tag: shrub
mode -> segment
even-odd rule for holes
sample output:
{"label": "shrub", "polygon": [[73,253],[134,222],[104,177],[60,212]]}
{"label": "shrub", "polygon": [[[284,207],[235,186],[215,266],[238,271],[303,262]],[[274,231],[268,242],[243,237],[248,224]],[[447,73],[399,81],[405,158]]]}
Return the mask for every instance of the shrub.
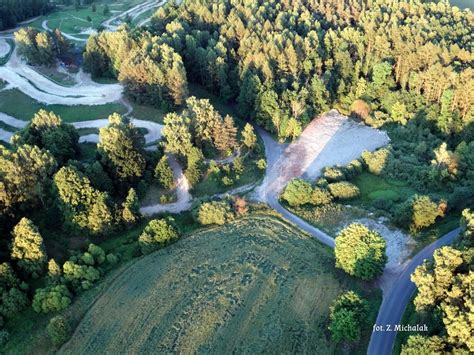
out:
{"label": "shrub", "polygon": [[139,237],[138,241],[142,254],[148,254],[169,244],[175,240],[179,238],[179,234],[169,221],[171,220],[161,219],[156,219],[149,222]]}
{"label": "shrub", "polygon": [[444,216],[447,206],[445,201],[442,201],[438,204],[431,200],[430,196],[422,195],[414,195],[412,199],[400,205],[395,214],[395,222],[401,227],[409,226],[409,230],[414,233],[435,223],[436,218]]}
{"label": "shrub", "polygon": [[111,265],[115,265],[119,260],[119,257],[116,255],[112,253],[108,253],[110,254],[107,254],[106,259],[107,263]]}
{"label": "shrub", "polygon": [[360,331],[368,310],[368,303],[357,294],[351,291],[349,291],[342,295],[336,300],[335,300],[330,308],[330,322],[329,329],[331,332],[332,339],[336,342],[345,341],[357,341],[360,337]]}
{"label": "shrub", "polygon": [[362,173],[363,169],[363,165],[362,164],[359,160],[355,159],[356,160],[352,160],[345,168],[345,174],[347,179],[351,179]]}
{"label": "shrub", "polygon": [[63,268],[64,279],[68,282],[70,282],[72,286],[75,290],[86,290],[90,288],[94,282],[95,282],[100,278],[100,274],[98,270],[92,266],[76,264],[74,261],[69,260],[64,263]]}
{"label": "shrub", "polygon": [[340,268],[349,274],[365,280],[370,280],[382,274],[387,258],[386,253],[386,241],[375,231],[370,230],[360,223],[353,223],[342,230],[335,239],[335,247],[336,267]]}
{"label": "shrub", "polygon": [[323,176],[327,181],[334,182],[335,182],[347,179],[341,167],[327,167],[323,169]]}
{"label": "shrub", "polygon": [[306,204],[311,202],[312,192],[313,189],[309,183],[302,179],[294,179],[289,182],[281,196],[290,206],[297,206]]}
{"label": "shrub", "polygon": [[174,176],[173,171],[170,166],[168,160],[168,158],[165,154],[159,161],[156,166],[154,171],[155,177],[159,181],[160,185],[167,189],[172,189],[174,186]]}
{"label": "shrub", "polygon": [[246,215],[248,211],[247,201],[243,198],[239,196],[236,196],[233,202],[233,207],[236,214],[242,216],[242,215]]}
{"label": "shrub", "polygon": [[197,214],[197,221],[203,225],[209,225],[213,224],[222,225],[234,219],[234,216],[228,203],[223,201],[212,201],[203,203],[198,207]]}
{"label": "shrub", "polygon": [[265,159],[261,159],[256,162],[256,164],[257,168],[261,170],[265,170],[267,167],[267,161],[266,163]]}
{"label": "shrub", "polygon": [[313,189],[311,196],[311,203],[315,205],[324,205],[328,204],[332,202],[332,196],[327,190],[320,188],[317,187]]}
{"label": "shrub", "polygon": [[65,343],[69,336],[71,330],[69,325],[64,316],[59,315],[50,319],[47,328],[47,332],[50,339],[54,346],[58,347]]}
{"label": "shrub", "polygon": [[364,151],[361,156],[364,162],[367,167],[368,171],[376,175],[380,175],[386,165],[388,159],[390,154],[390,152],[387,148],[383,148],[373,152]]}
{"label": "shrub", "polygon": [[331,183],[327,185],[330,192],[335,198],[342,199],[348,199],[357,197],[360,193],[359,188],[355,185],[349,182],[344,181],[342,182]]}
{"label": "shrub", "polygon": [[37,289],[33,299],[32,305],[34,310],[39,313],[46,313],[54,311],[59,311],[65,308],[71,304],[71,300],[72,296],[67,287],[63,285],[58,285],[56,286],[51,286],[44,288]]}

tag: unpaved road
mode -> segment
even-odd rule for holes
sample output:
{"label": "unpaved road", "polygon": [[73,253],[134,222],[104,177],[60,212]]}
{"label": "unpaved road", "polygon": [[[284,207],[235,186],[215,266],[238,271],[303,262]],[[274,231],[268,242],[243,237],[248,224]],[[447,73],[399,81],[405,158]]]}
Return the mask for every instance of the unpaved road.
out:
{"label": "unpaved road", "polygon": [[10,51],[10,46],[8,42],[4,39],[0,38],[0,58],[2,58],[8,55]]}
{"label": "unpaved road", "polygon": [[155,214],[166,212],[174,213],[178,213],[187,210],[191,208],[192,197],[189,191],[190,188],[187,179],[183,173],[182,168],[176,160],[173,155],[168,155],[168,161],[173,171],[174,179],[176,183],[177,201],[173,203],[165,204],[156,204],[140,208],[141,213],[146,216],[151,216]]}
{"label": "unpaved road", "polygon": [[391,355],[397,332],[393,331],[396,325],[400,324],[406,307],[412,296],[416,288],[414,284],[410,281],[410,276],[418,266],[422,264],[424,260],[432,258],[433,253],[436,249],[446,245],[452,244],[455,239],[460,233],[460,228],[457,228],[426,247],[412,258],[406,265],[397,279],[393,282],[391,287],[388,292],[384,292],[383,301],[377,317],[376,324],[381,326],[385,329],[391,329],[391,331],[377,331],[372,333],[368,348],[368,355]]}
{"label": "unpaved road", "polygon": [[[78,105],[102,105],[106,103],[115,102],[121,100],[123,88],[121,84],[101,84],[95,83],[91,80],[81,81],[76,85],[72,87],[67,87],[56,84],[21,61],[17,54],[15,48],[8,63],[4,66],[0,67],[0,78],[9,83],[11,87],[17,88],[27,95],[40,102],[47,104]],[[81,78],[81,76],[76,77]]]}

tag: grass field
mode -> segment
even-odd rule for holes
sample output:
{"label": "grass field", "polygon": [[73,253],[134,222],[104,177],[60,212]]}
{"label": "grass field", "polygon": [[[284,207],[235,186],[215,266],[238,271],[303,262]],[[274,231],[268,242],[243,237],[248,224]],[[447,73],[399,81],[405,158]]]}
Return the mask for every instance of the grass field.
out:
{"label": "grass field", "polygon": [[106,118],[111,114],[115,112],[122,113],[126,113],[126,108],[122,105],[118,103],[112,103],[92,106],[82,105],[69,106],[63,105],[46,105],[33,99],[16,89],[11,89],[0,92],[0,112],[1,112],[22,120],[31,120],[35,113],[42,109],[52,111],[61,116],[65,122],[72,122]]}
{"label": "grass field", "polygon": [[[75,35],[87,39],[88,35],[81,33],[91,28],[97,30],[102,22],[138,4],[145,2],[145,0],[123,0],[116,2],[108,0],[100,0],[95,2],[96,6],[96,11],[93,13],[91,5],[85,5],[76,10],[74,6],[62,6],[49,14],[41,17],[33,22],[29,25],[38,29],[43,30],[42,25],[43,21],[47,21],[47,26],[51,29],[58,28],[65,33]],[[106,3],[110,10],[108,14],[104,15],[104,7]],[[87,19],[90,18],[90,23]]]}
{"label": "grass field", "polygon": [[365,203],[370,203],[378,199],[382,199],[396,201],[408,199],[417,192],[410,187],[403,181],[391,179],[387,179],[367,172],[363,172],[352,181],[359,187],[361,193],[358,200]]}
{"label": "grass field", "polygon": [[[276,218],[266,217],[249,217],[224,226],[196,233],[167,248],[140,259],[118,276],[85,316],[72,339],[62,348],[61,353],[116,353],[125,350],[132,353],[160,353],[165,352],[188,353],[198,352],[229,353],[300,353],[325,354],[337,352],[336,346],[330,341],[327,329],[328,307],[339,294],[350,288],[368,290],[334,269],[333,252]],[[368,325],[375,318],[379,297],[372,293],[374,308],[368,318]],[[367,328],[360,351],[365,352],[369,332]]]}

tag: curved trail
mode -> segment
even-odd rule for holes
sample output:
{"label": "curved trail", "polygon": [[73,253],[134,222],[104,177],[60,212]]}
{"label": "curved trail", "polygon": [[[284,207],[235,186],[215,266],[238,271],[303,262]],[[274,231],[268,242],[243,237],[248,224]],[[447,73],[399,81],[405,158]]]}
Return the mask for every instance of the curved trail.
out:
{"label": "curved trail", "polygon": [[47,104],[76,105],[101,105],[121,100],[123,88],[121,84],[101,84],[95,83],[90,80],[79,81],[77,85],[70,87],[62,86],[53,82],[22,62],[18,56],[15,48],[8,63],[4,66],[0,67],[0,78],[9,83],[11,87],[16,88],[37,101]]}
{"label": "curved trail", "polygon": [[183,172],[181,167],[173,155],[168,155],[168,160],[169,164],[173,171],[174,177],[176,183],[177,201],[173,203],[165,204],[156,204],[140,208],[141,213],[146,216],[151,216],[155,214],[166,212],[174,213],[178,213],[187,210],[191,208],[192,198],[191,194],[189,192],[190,187],[188,181]]}

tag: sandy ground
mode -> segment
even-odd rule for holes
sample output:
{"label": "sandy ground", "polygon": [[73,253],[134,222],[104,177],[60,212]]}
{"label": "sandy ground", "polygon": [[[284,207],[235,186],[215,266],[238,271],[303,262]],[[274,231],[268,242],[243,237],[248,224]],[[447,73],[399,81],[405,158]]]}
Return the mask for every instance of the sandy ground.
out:
{"label": "sandy ground", "polygon": [[[147,144],[154,143],[161,139],[163,125],[153,122],[131,118],[131,122],[137,127],[146,129],[145,140]],[[83,128],[98,128],[106,127],[109,123],[108,119],[99,119],[95,120],[76,122],[72,123],[73,126],[78,129]],[[0,112],[0,121],[13,127],[19,129],[24,128],[28,123],[27,121],[23,121]],[[96,143],[100,140],[98,134],[89,134],[80,137],[79,143],[89,142],[92,143]],[[12,132],[1,130],[4,133],[0,136],[0,140],[6,141],[8,142],[12,134]]]}
{"label": "sandy ground", "polygon": [[141,213],[146,216],[150,216],[159,213],[165,212],[178,213],[187,210],[191,208],[192,197],[189,191],[189,184],[184,174],[180,165],[172,155],[168,155],[168,160],[171,167],[173,169],[174,177],[176,183],[177,201],[173,203],[167,204],[158,204],[142,207],[140,210]]}
{"label": "sandy ground", "polygon": [[90,79],[84,80],[84,73],[77,76],[79,83],[72,87],[67,87],[56,84],[44,76],[35,71],[20,60],[15,49],[9,62],[4,66],[0,68],[0,78],[29,96],[40,102],[48,104],[79,105],[100,105],[112,102],[119,101],[122,96],[123,87],[119,84],[111,84],[105,85],[92,82]]}
{"label": "sandy ground", "polygon": [[10,46],[8,42],[4,39],[0,39],[0,58],[2,58],[8,55],[10,51]]}
{"label": "sandy ground", "polygon": [[[133,20],[143,13],[151,9],[164,5],[166,2],[166,0],[160,1],[156,0],[152,0],[140,4],[128,10],[110,18],[102,23],[102,24],[106,29],[111,31],[115,31],[121,23],[121,19],[128,15]],[[120,23],[117,25],[113,23],[118,19]]]}
{"label": "sandy ground", "polygon": [[[260,200],[265,201],[267,194],[278,195],[292,178],[302,177],[313,180],[319,175],[324,167],[339,164],[343,165],[359,157],[364,150],[372,151],[387,144],[390,140],[386,133],[353,121],[340,114],[336,110],[332,110],[326,114],[312,121],[306,128],[296,142],[289,145],[280,145],[272,142],[271,152],[267,152],[267,157],[271,154],[265,179],[257,191]],[[266,138],[271,141],[271,136]]]}
{"label": "sandy ground", "polygon": [[396,272],[409,257],[416,243],[410,236],[397,229],[391,229],[384,224],[385,220],[383,217],[376,220],[368,218],[361,218],[350,223],[361,223],[370,229],[378,232],[387,242],[387,249],[386,249],[388,261],[385,268],[388,272]]}

